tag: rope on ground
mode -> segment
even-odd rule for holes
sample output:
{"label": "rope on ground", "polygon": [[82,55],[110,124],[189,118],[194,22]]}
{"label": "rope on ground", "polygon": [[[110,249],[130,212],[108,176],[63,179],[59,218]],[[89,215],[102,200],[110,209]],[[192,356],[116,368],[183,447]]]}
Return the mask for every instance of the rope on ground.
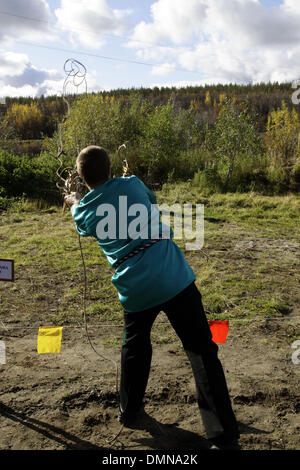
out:
{"label": "rope on ground", "polygon": [[[296,320],[300,320],[300,315],[295,315],[291,317],[285,316],[287,317],[254,317],[232,318],[227,318],[226,321],[233,322],[250,321],[254,322],[258,321],[287,320],[291,321]],[[26,330],[36,330],[40,325],[32,327],[20,326],[13,326],[5,324],[1,321],[3,329],[10,330],[8,329],[15,330],[19,329]],[[101,328],[106,327],[110,328],[115,327],[120,328],[124,328],[124,324],[109,323],[111,324],[103,324],[94,324],[90,327],[95,328]],[[82,329],[82,325],[77,326],[71,325],[67,325],[62,328],[67,329],[69,328],[74,329]],[[166,325],[171,326],[169,322],[156,322],[153,326]],[[224,319],[220,320],[216,319],[211,321],[225,321]],[[213,312],[209,312],[210,315]],[[210,320],[208,317],[208,321]],[[1,324],[0,327],[1,330]]]}
{"label": "rope on ground", "polygon": [[106,439],[106,442],[111,445],[116,441],[122,432],[124,428],[124,424],[122,424],[117,434],[110,439]]}
{"label": "rope on ground", "polygon": [[88,331],[87,321],[86,314],[86,310],[87,288],[87,282],[86,267],[83,253],[80,235],[78,234],[79,245],[80,249],[81,256],[83,268],[84,284],[83,305],[83,314],[86,334],[90,345],[94,352],[100,357],[105,360],[110,362],[114,365],[116,372],[116,391],[117,395],[119,393],[118,386],[118,364],[112,359],[108,358],[105,356],[99,353],[95,348],[90,338]]}
{"label": "rope on ground", "polygon": [[[84,320],[86,335],[90,345],[94,352],[101,358],[112,363],[115,367],[116,373],[116,392],[119,396],[118,379],[118,364],[112,359],[108,358],[97,351],[94,346],[90,338],[88,331],[86,315],[86,309],[87,287],[87,282],[86,267],[82,248],[80,235],[78,234],[79,245],[80,249],[81,256],[83,268],[84,282],[83,307]],[[110,439],[106,439],[106,441],[110,446],[117,440],[121,433],[123,429],[124,425],[122,424],[117,434]]]}

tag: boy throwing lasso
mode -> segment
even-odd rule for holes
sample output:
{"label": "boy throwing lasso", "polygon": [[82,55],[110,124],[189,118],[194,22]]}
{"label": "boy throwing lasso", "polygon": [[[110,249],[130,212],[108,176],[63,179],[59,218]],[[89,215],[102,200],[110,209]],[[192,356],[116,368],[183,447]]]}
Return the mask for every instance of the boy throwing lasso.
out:
{"label": "boy throwing lasso", "polygon": [[119,420],[125,426],[130,426],[144,416],[143,399],[149,376],[152,353],[150,334],[153,323],[160,311],[164,311],[181,341],[191,365],[196,385],[197,401],[207,436],[213,449],[238,449],[239,430],[232,408],[223,369],[218,357],[218,347],[212,340],[212,336],[202,303],[201,295],[195,284],[195,274],[187,262],[182,252],[172,239],[173,233],[166,237],[166,227],[160,221],[155,195],[135,176],[112,178],[109,156],[103,148],[96,146],[88,146],[79,153],[76,162],[78,174],[85,182],[90,190],[80,201],[79,193],[72,193],[64,199],[70,207],[80,236],[94,236],[113,270],[112,283],[116,287],[124,312],[124,337],[121,356],[121,366]]}

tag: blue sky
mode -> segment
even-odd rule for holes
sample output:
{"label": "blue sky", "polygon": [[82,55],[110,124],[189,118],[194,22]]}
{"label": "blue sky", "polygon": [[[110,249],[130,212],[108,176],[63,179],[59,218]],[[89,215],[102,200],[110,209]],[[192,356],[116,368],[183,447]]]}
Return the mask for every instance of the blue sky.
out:
{"label": "blue sky", "polygon": [[33,96],[61,94],[65,75],[63,67],[65,61],[72,57],[83,63],[87,70],[88,91],[96,91],[104,89],[159,86],[180,86],[210,83],[252,83],[272,81],[290,81],[299,78],[300,56],[300,0],[127,0],[9,0],[0,0],[0,96]]}

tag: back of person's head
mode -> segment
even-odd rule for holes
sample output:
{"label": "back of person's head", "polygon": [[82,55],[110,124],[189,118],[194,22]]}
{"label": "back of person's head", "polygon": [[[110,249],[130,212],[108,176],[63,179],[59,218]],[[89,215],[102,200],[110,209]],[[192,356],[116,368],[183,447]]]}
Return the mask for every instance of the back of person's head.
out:
{"label": "back of person's head", "polygon": [[89,187],[93,188],[105,182],[110,176],[110,168],[111,166],[109,157],[106,151],[102,147],[96,146],[91,145],[81,150],[76,160],[78,173],[82,177]]}

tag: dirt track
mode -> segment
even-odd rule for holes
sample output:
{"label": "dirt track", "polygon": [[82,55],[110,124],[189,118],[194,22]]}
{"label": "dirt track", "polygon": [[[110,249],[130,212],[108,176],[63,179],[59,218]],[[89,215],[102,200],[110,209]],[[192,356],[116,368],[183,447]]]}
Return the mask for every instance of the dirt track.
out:
{"label": "dirt track", "polygon": [[[61,354],[36,354],[36,330],[1,330],[1,338],[6,344],[6,365],[0,365],[1,376],[0,407],[1,424],[0,449],[101,449],[106,448],[131,450],[182,449],[207,449],[207,443],[195,400],[194,384],[189,364],[178,340],[172,344],[153,344],[153,355],[152,368],[145,400],[145,409],[153,419],[147,430],[123,429],[116,441],[110,443],[121,428],[116,419],[118,399],[115,386],[115,370],[111,363],[100,359],[89,346],[83,328],[64,328]],[[299,335],[299,318],[270,321],[256,321],[249,324],[236,325],[232,321],[226,344],[219,346],[219,356],[223,364],[234,408],[240,427],[242,448],[246,450],[257,449],[300,449],[299,390],[300,365],[293,364],[291,357],[293,352],[291,345]],[[120,348],[103,348],[102,340],[108,335],[105,327],[90,329],[90,335],[96,349],[119,362]],[[116,328],[119,335],[121,345],[122,329]]]}

